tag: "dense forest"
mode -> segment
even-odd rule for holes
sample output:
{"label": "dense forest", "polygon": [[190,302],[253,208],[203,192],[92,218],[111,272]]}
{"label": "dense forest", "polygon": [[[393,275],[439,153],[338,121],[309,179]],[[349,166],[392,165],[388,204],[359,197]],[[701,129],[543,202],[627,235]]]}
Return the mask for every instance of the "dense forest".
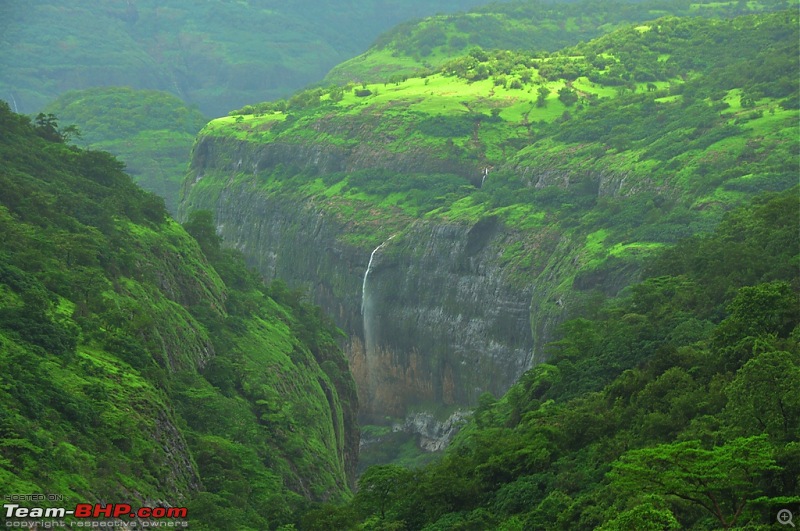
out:
{"label": "dense forest", "polygon": [[413,471],[394,465],[374,466],[362,474],[355,499],[345,506],[325,506],[305,516],[305,529],[504,529],[687,529],[770,528],[779,509],[800,504],[800,402],[796,390],[800,382],[799,234],[800,202],[797,186],[782,193],[759,196],[753,203],[730,212],[712,234],[684,240],[648,261],[645,278],[583,317],[563,323],[561,339],[548,344],[549,360],[531,369],[501,398],[483,395],[472,419],[439,462]]}
{"label": "dense forest", "polygon": [[208,213],[195,212],[183,227],[167,216],[163,200],[136,187],[116,159],[104,152],[82,150],[64,141],[68,131],[47,115],[33,121],[12,113],[7,104],[0,105],[0,187],[0,368],[4,380],[0,392],[0,481],[8,493],[58,493],[72,503],[105,500],[188,506],[193,529],[262,529],[295,521],[309,500],[340,500],[348,497],[355,464],[354,445],[357,400],[347,363],[335,341],[339,331],[298,293],[277,282],[267,288],[236,252],[221,248]]}
{"label": "dense forest", "polygon": [[[800,19],[797,0],[710,1],[416,1],[326,2],[113,0],[104,2],[11,1],[0,4],[0,119],[0,482],[6,494],[59,493],[44,506],[105,503],[187,508],[191,530],[553,530],[774,529],[779,510],[800,511]],[[5,513],[0,522],[10,527],[21,522]]]}

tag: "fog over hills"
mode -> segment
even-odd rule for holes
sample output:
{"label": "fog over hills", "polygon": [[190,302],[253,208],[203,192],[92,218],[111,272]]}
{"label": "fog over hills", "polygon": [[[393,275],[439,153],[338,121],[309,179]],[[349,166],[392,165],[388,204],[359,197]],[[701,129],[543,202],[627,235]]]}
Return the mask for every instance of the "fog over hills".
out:
{"label": "fog over hills", "polygon": [[402,21],[435,13],[462,10],[480,4],[480,0],[347,0],[335,1],[309,0],[282,2],[271,0],[223,1],[163,0],[3,0],[0,7],[0,98],[10,102],[12,110],[25,113],[39,112],[45,104],[67,90],[112,85],[169,91],[198,106],[205,115],[217,116],[243,104],[285,96],[297,89],[324,76],[332,66],[365,50],[381,32]]}

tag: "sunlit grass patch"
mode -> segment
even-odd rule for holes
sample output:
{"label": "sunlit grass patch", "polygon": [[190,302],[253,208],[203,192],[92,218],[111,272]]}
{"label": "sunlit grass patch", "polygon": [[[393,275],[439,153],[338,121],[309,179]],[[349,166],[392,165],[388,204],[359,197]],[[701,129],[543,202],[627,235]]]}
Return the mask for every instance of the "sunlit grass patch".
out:
{"label": "sunlit grass patch", "polygon": [[615,88],[590,81],[588,78],[582,76],[574,80],[572,83],[573,88],[578,91],[584,93],[593,94],[601,98],[612,98],[616,96],[617,92]]}

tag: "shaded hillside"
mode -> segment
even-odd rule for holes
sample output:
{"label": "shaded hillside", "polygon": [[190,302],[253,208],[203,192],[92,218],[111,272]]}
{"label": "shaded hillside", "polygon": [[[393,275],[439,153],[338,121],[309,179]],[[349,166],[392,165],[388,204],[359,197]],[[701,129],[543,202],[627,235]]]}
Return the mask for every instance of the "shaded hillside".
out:
{"label": "shaded hillside", "polygon": [[125,165],[125,170],[139,186],[163,198],[169,211],[173,214],[177,212],[181,182],[195,136],[207,121],[201,113],[170,93],[150,90],[136,90],[125,87],[106,87],[67,92],[46,106],[43,112],[54,115],[61,123],[77,126],[80,136],[72,140],[82,147],[107,151],[118,157]]}
{"label": "shaded hillside", "polygon": [[162,200],[136,187],[110,154],[67,146],[57,123],[43,118],[34,123],[0,105],[0,188],[0,465],[0,482],[13,493],[59,493],[69,502],[123,502],[138,505],[186,506],[196,529],[265,529],[296,520],[298,512],[310,500],[340,500],[348,498],[358,452],[357,401],[347,362],[336,345],[337,330],[298,294],[277,283],[269,288],[245,268],[237,252],[222,250],[207,213],[195,213],[183,228],[167,216]]}
{"label": "shaded hillside", "polygon": [[182,216],[198,208],[215,211],[218,231],[268,278],[277,277],[307,287],[349,335],[348,352],[368,420],[385,423],[385,417],[430,410],[445,417],[461,406],[473,406],[484,391],[502,395],[530,365],[547,360],[544,348],[561,320],[590,310],[637,278],[644,260],[664,246],[713,228],[727,211],[762,191],[787,189],[798,181],[798,12],[791,10],[727,20],[667,17],[624,28],[590,42],[549,54],[478,50],[449,61],[433,74],[389,82],[306,90],[285,101],[249,105],[227,117],[210,122],[198,137],[186,185]]}
{"label": "shaded hillside", "polygon": [[0,98],[10,102],[14,111],[29,113],[36,112],[65,91],[102,86],[127,86],[168,91],[197,106],[207,115],[216,117],[248,102],[281,97],[320,78],[334,65],[364,50],[380,32],[403,20],[476,6],[480,0],[372,0],[357,2],[307,0],[285,3],[270,0],[226,1],[173,0],[166,3],[155,0],[79,0],[67,2],[48,0],[5,0],[0,6]]}

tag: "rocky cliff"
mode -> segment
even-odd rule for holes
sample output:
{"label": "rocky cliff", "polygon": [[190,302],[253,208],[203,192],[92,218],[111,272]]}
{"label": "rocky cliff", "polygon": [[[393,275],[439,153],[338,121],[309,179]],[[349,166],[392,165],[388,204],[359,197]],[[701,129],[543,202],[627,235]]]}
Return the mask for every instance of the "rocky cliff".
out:
{"label": "rocky cliff", "polygon": [[[643,259],[661,247],[713,227],[727,210],[759,191],[784,189],[796,182],[796,93],[784,67],[796,59],[794,14],[779,13],[727,21],[670,18],[623,30],[548,57],[509,52],[475,52],[448,62],[437,72],[389,83],[307,90],[280,104],[262,103],[208,124],[197,139],[183,192],[182,215],[202,208],[212,211],[225,244],[237,247],[263,275],[305,287],[347,333],[346,347],[366,417],[397,416],[442,405],[474,405],[481,392],[503,393],[527,368],[548,358],[547,343],[566,316],[592,315],[603,301],[637,277]],[[769,91],[734,74],[750,64],[768,64]],[[775,50],[779,58],[764,63],[765,49]],[[712,65],[692,60],[697,56],[717,58]],[[751,92],[764,96],[760,101],[743,96]],[[712,39],[691,39],[694,34],[713,35]]]}
{"label": "rocky cliff", "polygon": [[[488,217],[472,224],[418,220],[398,225],[397,220],[386,220],[392,232],[376,246],[347,241],[348,224],[315,198],[286,198],[260,189],[255,181],[220,188],[217,194],[193,194],[189,184],[187,208],[213,210],[224,241],[242,251],[250,263],[269,278],[281,278],[310,290],[313,300],[322,306],[347,334],[346,347],[365,417],[402,416],[411,404],[473,405],[481,392],[503,393],[530,364],[533,344],[530,326],[530,288],[518,285],[503,266],[503,249],[520,238],[495,218]],[[197,157],[194,168],[196,179],[218,179],[220,175],[207,166],[203,157]],[[240,144],[236,153],[244,166],[253,158],[244,154],[248,146],[259,152],[255,157],[265,157],[258,146]],[[204,146],[215,141],[206,138],[198,144],[199,153],[208,153]]]}

